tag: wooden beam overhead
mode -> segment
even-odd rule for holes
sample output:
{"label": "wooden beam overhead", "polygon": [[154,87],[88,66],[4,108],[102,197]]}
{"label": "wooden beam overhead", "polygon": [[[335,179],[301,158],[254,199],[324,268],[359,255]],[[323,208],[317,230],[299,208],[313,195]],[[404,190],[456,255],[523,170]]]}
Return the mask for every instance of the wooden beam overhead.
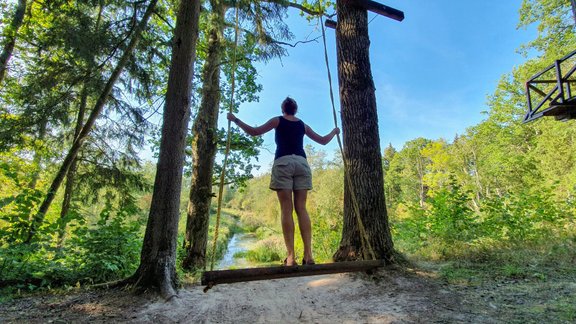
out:
{"label": "wooden beam overhead", "polygon": [[[355,5],[361,7],[366,10],[371,11],[377,14],[382,15],[387,17],[398,21],[402,21],[405,17],[403,12],[399,10],[392,8],[371,0],[340,0],[350,3],[348,4]],[[329,28],[336,29],[337,25],[336,21],[329,19],[325,20],[325,26]]]}
{"label": "wooden beam overhead", "polygon": [[337,22],[333,20],[327,19],[324,24],[325,24],[325,26],[329,28],[336,29],[337,25]]}
{"label": "wooden beam overhead", "polygon": [[365,9],[398,21],[402,21],[404,18],[404,14],[402,11],[392,8],[371,0],[346,0],[352,3],[356,4]]}
{"label": "wooden beam overhead", "polygon": [[401,22],[404,18],[404,14],[402,11],[392,8],[371,0],[352,0],[365,9],[373,12],[387,17]]}

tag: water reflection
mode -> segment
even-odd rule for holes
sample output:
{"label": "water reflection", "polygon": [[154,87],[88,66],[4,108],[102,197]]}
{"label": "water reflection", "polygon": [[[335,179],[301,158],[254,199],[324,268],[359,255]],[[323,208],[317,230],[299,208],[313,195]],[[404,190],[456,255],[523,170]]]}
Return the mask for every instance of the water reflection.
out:
{"label": "water reflection", "polygon": [[217,265],[216,269],[220,270],[234,268],[245,268],[250,267],[249,261],[244,258],[233,258],[236,253],[248,251],[250,248],[250,246],[256,242],[255,236],[251,233],[240,233],[233,235],[228,244],[228,248],[221,261]]}

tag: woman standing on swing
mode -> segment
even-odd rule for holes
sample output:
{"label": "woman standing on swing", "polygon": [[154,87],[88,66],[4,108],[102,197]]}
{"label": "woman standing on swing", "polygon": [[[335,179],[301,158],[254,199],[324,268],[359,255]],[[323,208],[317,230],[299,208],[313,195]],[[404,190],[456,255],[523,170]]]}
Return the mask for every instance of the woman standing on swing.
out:
{"label": "woman standing on swing", "polygon": [[261,126],[253,127],[243,122],[232,113],[228,113],[227,119],[238,125],[243,131],[252,136],[260,136],[275,128],[276,151],[272,171],[270,189],[276,191],[281,209],[281,221],[284,239],[287,251],[287,255],[283,265],[292,266],[297,265],[294,249],[294,232],[293,209],[296,212],[304,246],[304,256],[301,264],[314,264],[311,245],[312,231],[310,218],[306,209],[307,191],[312,189],[312,180],[311,171],[306,159],[303,143],[304,134],[319,144],[325,145],[330,142],[335,135],[339,134],[339,128],[334,128],[328,135],[320,136],[301,120],[295,116],[298,106],[294,99],[287,97],[281,104],[282,116],[274,117]]}

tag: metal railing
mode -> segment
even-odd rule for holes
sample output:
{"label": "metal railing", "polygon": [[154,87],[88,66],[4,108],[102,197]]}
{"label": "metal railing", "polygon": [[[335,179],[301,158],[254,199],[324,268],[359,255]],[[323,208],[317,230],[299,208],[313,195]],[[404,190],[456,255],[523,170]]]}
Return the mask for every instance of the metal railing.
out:
{"label": "metal railing", "polygon": [[[576,82],[576,75],[573,74],[576,70],[576,51],[574,51],[564,57],[556,61],[551,65],[542,71],[530,78],[526,83],[526,93],[528,105],[528,111],[524,118],[524,122],[528,122],[544,116],[553,116],[559,120],[563,120],[576,118],[576,97],[573,97],[573,93],[576,96],[573,86]],[[568,67],[569,69],[567,73],[563,74],[562,69]],[[547,107],[543,108],[547,103]]]}

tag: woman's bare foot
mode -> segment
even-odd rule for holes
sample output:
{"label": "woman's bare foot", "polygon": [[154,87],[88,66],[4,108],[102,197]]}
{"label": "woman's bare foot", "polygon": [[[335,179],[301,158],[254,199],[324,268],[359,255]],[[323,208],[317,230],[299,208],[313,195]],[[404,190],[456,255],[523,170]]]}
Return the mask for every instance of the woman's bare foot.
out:
{"label": "woman's bare foot", "polygon": [[288,258],[284,259],[283,264],[285,266],[296,266],[298,265],[294,258],[292,257],[286,257]]}
{"label": "woman's bare foot", "polygon": [[312,259],[307,259],[309,260],[303,259],[302,260],[302,265],[314,265],[315,263],[316,262]]}

